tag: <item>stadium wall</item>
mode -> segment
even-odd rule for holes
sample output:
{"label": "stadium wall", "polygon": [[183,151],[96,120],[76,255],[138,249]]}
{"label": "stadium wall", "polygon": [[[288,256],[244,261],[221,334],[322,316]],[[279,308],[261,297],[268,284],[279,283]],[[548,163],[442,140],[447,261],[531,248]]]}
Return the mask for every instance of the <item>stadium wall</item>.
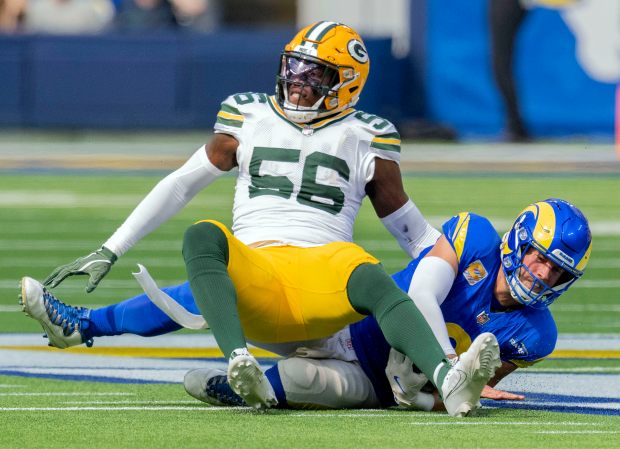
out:
{"label": "stadium wall", "polygon": [[[48,36],[0,36],[0,127],[127,129],[210,129],[222,100],[231,93],[248,91],[273,92],[279,53],[295,30],[291,28],[266,31],[223,30],[209,35],[109,35],[72,37]],[[366,38],[372,62],[370,76],[358,108],[385,117],[398,124],[413,117],[449,126],[460,138],[501,136],[504,119],[504,108],[492,77],[487,12],[488,0],[410,0],[410,55],[399,60],[392,55],[390,38]],[[585,52],[559,10],[536,8],[530,12],[520,32],[516,48],[515,74],[526,124],[535,137],[579,136],[589,139],[613,140],[616,80],[600,80],[577,58]],[[614,34],[603,34],[605,43],[615,45]],[[600,50],[603,45],[592,46]]]}
{"label": "stadium wall", "polygon": [[[280,52],[294,30],[258,33],[229,31],[206,35],[173,34],[167,35],[34,36],[0,37],[0,79],[3,85],[0,100],[0,126],[10,127],[122,129],[139,128],[165,128],[169,129],[212,128],[221,100],[232,94],[247,91],[273,93]],[[372,70],[359,109],[396,119],[403,111],[401,92],[404,81],[403,61],[391,56],[391,40],[377,38],[366,41],[373,65],[382,68]]]}

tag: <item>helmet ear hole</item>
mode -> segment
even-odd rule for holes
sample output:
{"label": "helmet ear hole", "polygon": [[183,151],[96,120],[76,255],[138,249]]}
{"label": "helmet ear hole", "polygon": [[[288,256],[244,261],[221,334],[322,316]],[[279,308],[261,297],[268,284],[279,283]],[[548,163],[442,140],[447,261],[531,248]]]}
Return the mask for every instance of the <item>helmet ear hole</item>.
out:
{"label": "helmet ear hole", "polygon": [[349,89],[349,93],[353,94],[353,93],[359,89],[359,86],[354,86]]}
{"label": "helmet ear hole", "polygon": [[567,271],[564,271],[556,282],[554,286],[562,285],[574,279],[575,277],[573,274]]}

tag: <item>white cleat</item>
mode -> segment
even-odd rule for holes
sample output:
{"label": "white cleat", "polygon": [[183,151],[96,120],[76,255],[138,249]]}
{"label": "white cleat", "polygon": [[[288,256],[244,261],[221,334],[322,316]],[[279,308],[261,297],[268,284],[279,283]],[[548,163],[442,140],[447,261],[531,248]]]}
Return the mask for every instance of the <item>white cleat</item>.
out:
{"label": "white cleat", "polygon": [[246,348],[241,348],[233,351],[230,357],[227,375],[229,385],[235,393],[236,393],[250,406],[260,410],[271,408],[278,403],[273,388],[260,368],[258,363],[254,357],[250,354]]}
{"label": "white cleat", "polygon": [[492,333],[483,333],[476,338],[466,352],[460,355],[459,360],[447,374],[441,387],[443,400],[447,411],[451,416],[460,417],[468,416],[479,407],[479,400],[483,388],[501,365],[498,341]]}
{"label": "white cleat", "polygon": [[184,377],[184,388],[189,395],[203,402],[216,406],[247,406],[244,400],[232,390],[227,381],[226,371],[214,368],[202,368],[191,370],[186,373]]}
{"label": "white cleat", "polygon": [[85,341],[81,332],[80,320],[88,318],[90,310],[82,307],[74,307],[63,303],[46,289],[41,283],[30,277],[22,277],[20,285],[19,303],[26,315],[38,321],[45,332],[51,347],[66,348],[84,343],[92,347],[92,339]]}

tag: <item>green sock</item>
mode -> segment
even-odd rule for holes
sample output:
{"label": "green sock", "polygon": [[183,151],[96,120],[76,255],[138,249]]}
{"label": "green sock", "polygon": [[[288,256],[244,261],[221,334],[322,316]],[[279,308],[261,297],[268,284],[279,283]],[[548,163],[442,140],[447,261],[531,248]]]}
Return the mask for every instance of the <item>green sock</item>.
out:
{"label": "green sock", "polygon": [[191,289],[197,305],[208,324],[217,342],[225,357],[229,358],[231,353],[234,349],[246,347],[246,342],[238,315],[236,290],[227,271],[228,259],[228,243],[225,235],[215,224],[202,222],[192,226],[186,230],[183,247],[183,254]]}
{"label": "green sock", "polygon": [[354,270],[347,284],[347,292],[352,306],[360,313],[373,315],[391,347],[408,356],[415,365],[441,390],[441,385],[450,365],[443,351],[426,320],[409,296],[398,287],[380,264],[361,264]]}

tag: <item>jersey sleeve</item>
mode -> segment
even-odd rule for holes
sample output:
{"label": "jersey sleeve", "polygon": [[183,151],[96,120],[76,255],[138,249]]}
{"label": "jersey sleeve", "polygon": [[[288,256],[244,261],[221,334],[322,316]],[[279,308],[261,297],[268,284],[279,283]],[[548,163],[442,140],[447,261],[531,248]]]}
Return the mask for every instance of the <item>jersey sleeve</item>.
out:
{"label": "jersey sleeve", "polygon": [[371,180],[374,175],[375,159],[380,158],[386,160],[393,161],[400,165],[400,158],[401,142],[400,135],[393,124],[387,120],[377,116],[358,111],[354,115],[358,128],[361,132],[360,150],[363,155],[360,162],[360,170],[364,175],[367,182]]}
{"label": "jersey sleeve", "polygon": [[549,310],[534,310],[524,309],[521,311],[525,318],[518,331],[505,338],[498,336],[498,340],[502,342],[500,346],[500,356],[502,360],[507,360],[522,368],[528,367],[548,357],[554,351],[557,340],[557,328],[554,320]]}
{"label": "jersey sleeve", "polygon": [[217,115],[214,127],[215,133],[223,133],[231,135],[240,141],[242,127],[246,119],[252,114],[253,107],[267,102],[268,96],[263,93],[256,93],[250,92],[248,93],[242,93],[234,94],[226,98],[221,104],[220,109]]}
{"label": "jersey sleeve", "polygon": [[214,131],[217,133],[222,133],[229,134],[235,137],[239,136],[244,120],[244,116],[238,106],[233,96],[228,96],[221,104],[214,127]]}
{"label": "jersey sleeve", "polygon": [[368,143],[369,152],[375,156],[400,163],[401,139],[396,127],[389,121],[378,116],[366,113],[361,110],[353,114],[359,125],[363,130]]}
{"label": "jersey sleeve", "polygon": [[457,256],[459,272],[466,267],[472,262],[479,259],[483,259],[494,251],[499,251],[500,240],[496,231],[488,219],[477,214],[466,212],[461,212],[444,223],[442,227],[442,232],[454,250]]}

